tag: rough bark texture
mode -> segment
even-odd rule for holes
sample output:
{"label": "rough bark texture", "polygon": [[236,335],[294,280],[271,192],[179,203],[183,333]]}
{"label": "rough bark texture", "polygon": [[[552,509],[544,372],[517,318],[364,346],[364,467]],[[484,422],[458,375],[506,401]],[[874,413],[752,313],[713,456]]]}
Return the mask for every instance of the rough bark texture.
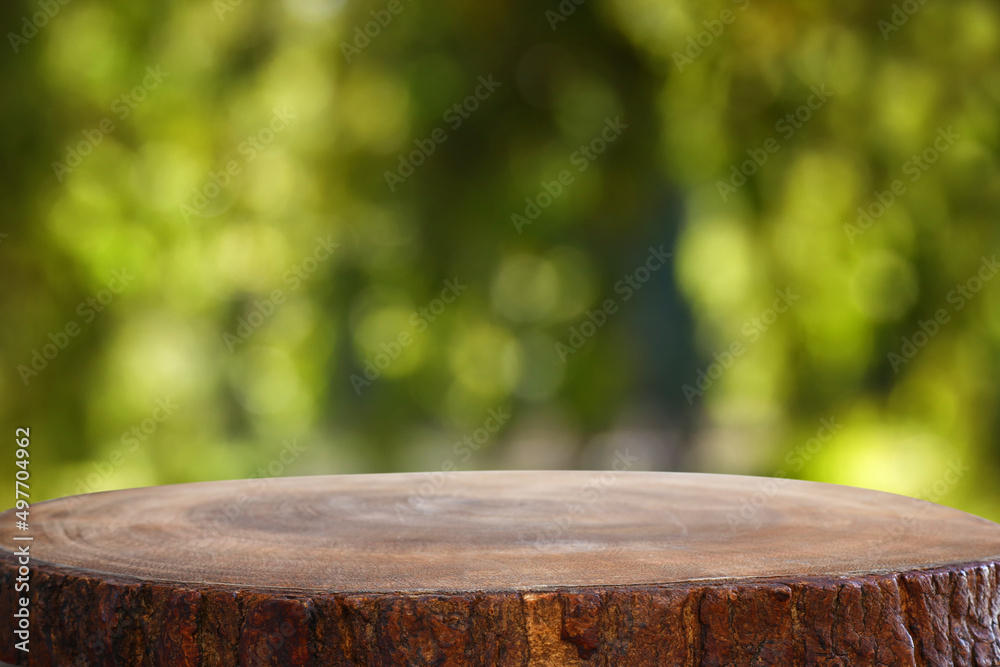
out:
{"label": "rough bark texture", "polygon": [[[969,564],[913,572],[832,579],[817,578],[598,589],[589,588],[527,592],[475,592],[440,595],[394,594],[292,595],[270,591],[164,587],[46,566],[33,573],[31,653],[14,652],[11,631],[0,632],[0,659],[17,664],[41,667],[94,666],[322,666],[363,665],[641,666],[862,665],[994,666],[1000,664],[1000,566]],[[13,609],[14,567],[8,557],[0,565],[0,616],[10,619]]]}
{"label": "rough bark texture", "polygon": [[[29,592],[15,592],[19,563],[10,549],[0,546],[0,660],[39,667],[136,666],[280,667],[364,665],[600,666],[913,665],[1000,666],[1000,527],[964,513],[863,490],[795,482],[774,491],[754,516],[755,530],[725,521],[762,483],[750,478],[671,475],[625,475],[593,504],[560,516],[588,478],[586,473],[466,474],[398,521],[395,508],[421,478],[410,475],[284,480],[243,501],[221,530],[217,519],[247,487],[241,482],[156,487],[58,500],[33,506]],[[29,596],[31,652],[16,651],[12,620],[21,596]],[[14,543],[13,515],[0,514],[0,545]],[[561,528],[541,541],[525,542],[521,534],[543,532],[555,516]],[[726,578],[691,576],[715,570]]]}

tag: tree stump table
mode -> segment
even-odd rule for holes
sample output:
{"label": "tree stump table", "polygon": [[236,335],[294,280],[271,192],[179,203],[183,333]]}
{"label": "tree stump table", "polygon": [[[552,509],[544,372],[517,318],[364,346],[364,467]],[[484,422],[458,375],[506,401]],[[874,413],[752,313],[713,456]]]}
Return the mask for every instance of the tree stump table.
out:
{"label": "tree stump table", "polygon": [[[31,542],[18,541],[12,511],[0,516],[0,658],[17,664],[123,666],[551,665],[663,666],[682,665],[1000,665],[1000,525],[949,508],[875,491],[807,482],[716,475],[600,472],[482,472],[332,476],[196,483],[99,493],[50,501],[31,506]],[[30,653],[17,652],[12,617],[24,596],[30,612]],[[30,543],[29,592],[15,592],[19,564],[13,550]]]}

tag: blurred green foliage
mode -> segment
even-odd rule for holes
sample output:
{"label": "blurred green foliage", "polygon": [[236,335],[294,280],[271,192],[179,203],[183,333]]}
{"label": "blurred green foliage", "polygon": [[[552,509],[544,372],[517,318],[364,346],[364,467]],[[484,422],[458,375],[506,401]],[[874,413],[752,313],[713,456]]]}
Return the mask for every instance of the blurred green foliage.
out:
{"label": "blurred green foliage", "polygon": [[[0,410],[8,427],[31,426],[33,500],[112,488],[260,475],[520,467],[607,467],[623,447],[639,457],[638,468],[788,475],[919,495],[1000,520],[997,342],[1000,337],[1000,289],[978,272],[997,247],[1000,17],[994,2],[625,1],[533,4],[226,0],[140,4],[108,0],[70,0],[66,4],[18,1],[1,8],[8,45],[2,67],[2,300]],[[470,448],[454,446],[486,423],[490,409],[510,412],[501,429]],[[651,247],[674,253],[665,268],[643,272]],[[12,488],[14,455],[0,458],[3,488]],[[771,312],[779,289],[798,297],[787,310]],[[967,468],[957,484],[942,483],[949,466]],[[597,140],[615,120],[626,127]]]}

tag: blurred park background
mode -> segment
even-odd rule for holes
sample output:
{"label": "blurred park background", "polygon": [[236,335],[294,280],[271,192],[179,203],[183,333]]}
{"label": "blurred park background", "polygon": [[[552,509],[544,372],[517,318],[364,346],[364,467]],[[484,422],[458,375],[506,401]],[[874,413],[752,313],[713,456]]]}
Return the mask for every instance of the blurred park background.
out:
{"label": "blurred park background", "polygon": [[[547,0],[543,3],[301,0],[132,3],[121,0],[13,0],[3,5],[0,260],[2,299],[0,413],[9,431],[30,426],[32,500],[125,487],[257,476],[510,468],[627,468],[787,476],[881,489],[937,501],[1000,521],[1000,284],[995,263],[1000,195],[1000,8],[988,0],[878,2],[815,0]],[[4,507],[13,505],[14,454],[0,457]]]}

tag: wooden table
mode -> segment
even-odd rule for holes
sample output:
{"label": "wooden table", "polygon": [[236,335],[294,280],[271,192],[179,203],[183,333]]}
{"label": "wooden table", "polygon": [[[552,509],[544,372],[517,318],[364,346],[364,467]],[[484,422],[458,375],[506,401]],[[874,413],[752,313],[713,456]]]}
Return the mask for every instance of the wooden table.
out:
{"label": "wooden table", "polygon": [[143,488],[59,499],[31,506],[30,654],[13,651],[12,614],[17,607],[14,515],[0,514],[0,659],[22,665],[77,665],[629,665],[1000,665],[1000,525],[955,510],[890,494],[833,485],[720,475],[598,472],[469,472],[465,473],[332,476],[232,481]]}

